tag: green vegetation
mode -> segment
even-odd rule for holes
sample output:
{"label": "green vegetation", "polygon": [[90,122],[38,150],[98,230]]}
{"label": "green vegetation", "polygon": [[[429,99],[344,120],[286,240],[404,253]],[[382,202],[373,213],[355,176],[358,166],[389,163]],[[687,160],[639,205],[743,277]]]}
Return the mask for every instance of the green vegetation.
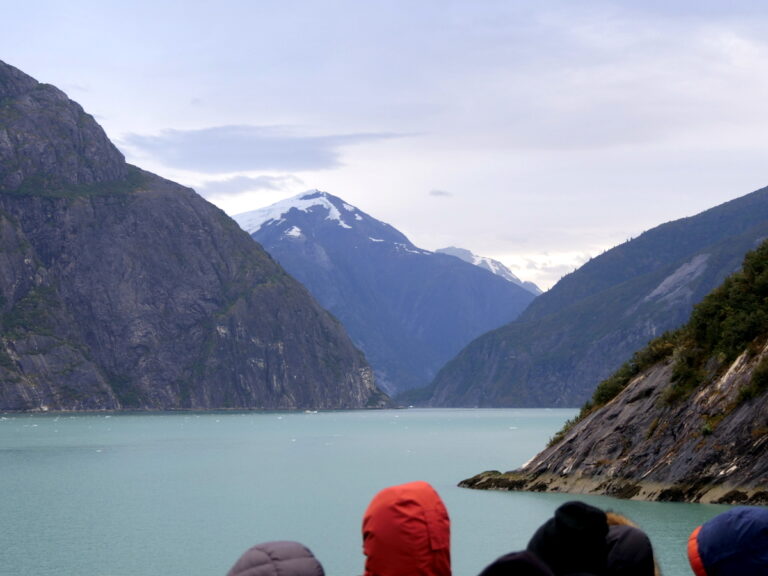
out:
{"label": "green vegetation", "polygon": [[705,436],[711,435],[718,426],[725,418],[726,414],[724,412],[720,412],[720,413],[712,415],[706,416],[704,424],[702,428],[702,435]]}
{"label": "green vegetation", "polygon": [[[675,404],[683,400],[704,383],[718,376],[744,351],[755,353],[768,339],[768,241],[746,255],[741,270],[728,278],[695,307],[688,324],[653,341],[635,354],[611,376],[599,384],[592,397],[582,408],[577,416],[567,422],[564,426],[549,442],[550,447],[560,441],[572,426],[617,396],[633,378],[656,363],[671,357],[674,362],[670,386],[662,397],[667,404]],[[768,391],[768,358],[764,358],[757,366],[748,385],[741,390],[735,406],[759,396]],[[701,432],[705,435],[711,434],[720,421],[706,422]]]}
{"label": "green vegetation", "polygon": [[39,196],[59,198],[69,198],[87,196],[101,196],[126,194],[136,191],[145,185],[145,176],[139,168],[129,165],[126,179],[110,182],[99,182],[91,184],[77,185],[63,185],[50,182],[43,176],[28,177],[18,189],[11,191],[3,191],[3,193],[24,196]]}
{"label": "green vegetation", "polygon": [[768,331],[768,243],[764,243],[760,248],[747,254],[741,271],[731,276],[696,307],[688,327],[691,337],[704,356],[709,356],[715,353],[723,353],[725,362],[731,362],[757,339],[765,336]]}
{"label": "green vegetation", "polygon": [[751,400],[760,396],[768,390],[768,357],[764,357],[757,366],[753,372],[750,383],[739,391],[738,404]]}
{"label": "green vegetation", "polygon": [[592,399],[583,407],[590,412],[606,404],[621,392],[635,376],[661,361],[673,355],[677,341],[677,332],[668,332],[649,343],[646,347],[636,352],[631,359],[627,362],[614,374],[599,384],[593,395]]}
{"label": "green vegetation", "polygon": [[27,332],[34,332],[38,334],[48,335],[52,333],[51,319],[51,311],[58,307],[55,291],[49,287],[35,287],[27,295],[16,303],[14,307],[0,318],[0,322],[4,335],[12,337],[19,337]]}
{"label": "green vegetation", "polygon": [[[728,278],[695,308],[688,324],[679,331],[679,346],[672,378],[672,385],[667,391],[664,400],[672,405],[686,398],[703,383],[717,376],[745,351],[755,353],[768,337],[768,241],[745,256],[742,269]],[[762,362],[753,375],[753,383],[748,387],[756,393],[765,389],[765,383],[768,379],[768,367]]]}
{"label": "green vegetation", "polygon": [[129,408],[140,408],[142,404],[142,393],[133,385],[130,377],[113,373],[106,373],[108,383],[124,409]]}

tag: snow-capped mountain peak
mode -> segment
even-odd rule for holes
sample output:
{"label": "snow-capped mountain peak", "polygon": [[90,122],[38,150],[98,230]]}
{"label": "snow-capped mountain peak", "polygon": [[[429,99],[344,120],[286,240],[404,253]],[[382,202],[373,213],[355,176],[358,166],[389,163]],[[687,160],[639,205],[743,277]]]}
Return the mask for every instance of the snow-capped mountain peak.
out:
{"label": "snow-capped mountain peak", "polygon": [[345,220],[350,219],[358,221],[364,218],[357,209],[338,198],[327,193],[317,190],[312,190],[278,202],[266,207],[234,215],[233,219],[246,231],[250,234],[257,232],[261,227],[270,222],[275,223],[281,222],[291,209],[307,212],[318,208],[327,211],[325,219],[335,222],[342,228],[350,229],[353,227]]}
{"label": "snow-capped mountain peak", "polygon": [[283,238],[292,239],[302,238],[305,230],[316,236],[321,228],[330,234],[341,228],[350,234],[344,238],[348,242],[355,241],[384,245],[393,250],[407,253],[422,254],[431,253],[415,246],[401,233],[393,227],[370,216],[340,198],[318,190],[313,190],[276,203],[270,206],[235,215],[232,218],[247,232],[252,235],[266,233],[268,229],[274,234],[281,234]]}
{"label": "snow-capped mountain peak", "polygon": [[520,280],[509,268],[502,263],[494,259],[477,255],[466,249],[451,246],[446,248],[436,250],[436,252],[451,255],[489,271],[509,281],[522,287],[533,294],[538,295],[543,292],[534,283]]}

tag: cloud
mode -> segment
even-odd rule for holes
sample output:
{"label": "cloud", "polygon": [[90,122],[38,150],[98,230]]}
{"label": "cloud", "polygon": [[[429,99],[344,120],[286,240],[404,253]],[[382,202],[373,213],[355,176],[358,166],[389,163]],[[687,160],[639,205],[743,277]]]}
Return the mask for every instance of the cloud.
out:
{"label": "cloud", "polygon": [[430,197],[431,196],[436,197],[452,197],[453,195],[452,193],[447,191],[435,189],[434,189],[429,192]]}
{"label": "cloud", "polygon": [[165,130],[158,135],[128,134],[121,139],[122,143],[135,149],[170,167],[208,173],[225,173],[261,170],[302,171],[331,169],[341,165],[340,156],[342,147],[373,141],[397,137],[393,134],[379,133],[365,133],[312,136],[297,134],[287,127],[268,127],[241,125],[231,125],[192,130]]}
{"label": "cloud", "polygon": [[304,185],[304,182],[299,178],[292,175],[272,176],[264,175],[256,177],[244,176],[240,175],[222,180],[209,180],[200,185],[196,186],[196,190],[202,195],[206,197],[217,196],[217,197],[228,196],[234,196],[242,193],[262,190],[275,191],[281,191],[289,189],[294,185]]}

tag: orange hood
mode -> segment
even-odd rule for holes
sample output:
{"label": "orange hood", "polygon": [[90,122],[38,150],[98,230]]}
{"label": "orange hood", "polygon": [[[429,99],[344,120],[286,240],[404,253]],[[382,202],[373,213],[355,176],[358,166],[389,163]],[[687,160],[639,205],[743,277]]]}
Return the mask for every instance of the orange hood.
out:
{"label": "orange hood", "polygon": [[436,491],[427,482],[417,481],[383,489],[373,498],[364,515],[363,524],[363,550],[366,557],[365,576],[450,576],[450,522],[446,508]]}

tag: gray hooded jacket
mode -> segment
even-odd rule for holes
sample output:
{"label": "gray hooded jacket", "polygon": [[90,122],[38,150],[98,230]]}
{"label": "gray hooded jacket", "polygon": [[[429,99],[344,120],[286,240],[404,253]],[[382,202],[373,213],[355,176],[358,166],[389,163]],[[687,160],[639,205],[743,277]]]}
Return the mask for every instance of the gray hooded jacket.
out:
{"label": "gray hooded jacket", "polygon": [[226,576],[324,576],[323,567],[308,548],[298,542],[286,541],[275,541],[256,545],[247,550],[238,560]]}

